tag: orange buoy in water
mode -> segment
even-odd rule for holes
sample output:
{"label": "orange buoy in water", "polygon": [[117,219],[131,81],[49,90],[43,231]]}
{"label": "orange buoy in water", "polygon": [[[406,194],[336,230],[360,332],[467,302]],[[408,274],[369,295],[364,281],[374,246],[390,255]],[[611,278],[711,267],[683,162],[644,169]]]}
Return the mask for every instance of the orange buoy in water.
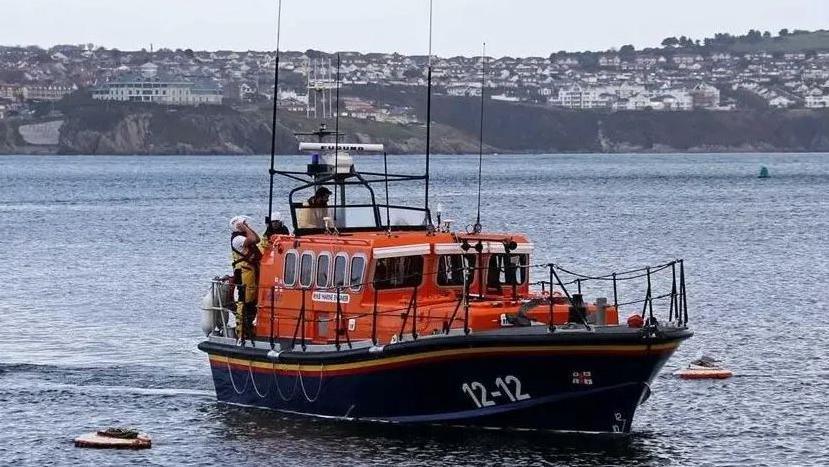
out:
{"label": "orange buoy in water", "polygon": [[689,368],[677,371],[678,372],[673,373],[683,379],[726,379],[733,376],[733,372],[729,370],[720,368],[719,369],[711,368],[697,368],[689,367]]}
{"label": "orange buoy in water", "polygon": [[707,356],[703,357],[689,364],[687,368],[677,371],[673,374],[683,379],[726,379],[733,376],[733,372],[722,367],[719,361]]}
{"label": "orange buoy in water", "polygon": [[74,443],[76,447],[89,448],[112,449],[146,449],[151,447],[151,438],[145,433],[140,433],[134,430],[130,430],[114,428],[109,428],[107,430],[84,434],[74,439]]}

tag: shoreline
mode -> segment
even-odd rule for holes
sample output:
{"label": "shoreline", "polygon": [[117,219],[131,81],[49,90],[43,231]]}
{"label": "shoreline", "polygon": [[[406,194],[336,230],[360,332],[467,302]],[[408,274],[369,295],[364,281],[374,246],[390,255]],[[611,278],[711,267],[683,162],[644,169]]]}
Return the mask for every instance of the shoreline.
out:
{"label": "shoreline", "polygon": [[[667,152],[663,151],[639,152],[521,152],[499,153],[483,153],[484,156],[510,158],[530,155],[551,156],[571,156],[575,155],[594,156],[667,156],[694,155],[722,155],[751,156],[760,154],[773,156],[784,155],[829,155],[829,151],[766,150],[750,151],[725,151],[683,151]],[[162,153],[150,154],[81,154],[34,152],[30,153],[0,153],[0,158],[7,157],[80,157],[88,158],[109,157],[145,157],[149,158],[162,157],[242,157],[246,158],[261,157],[270,157],[270,154],[201,154],[197,153],[183,154],[166,154]],[[478,157],[479,153],[432,153],[431,157]],[[424,153],[397,153],[388,155],[389,157],[412,156],[425,157]],[[307,157],[307,154],[276,154],[276,157]]]}

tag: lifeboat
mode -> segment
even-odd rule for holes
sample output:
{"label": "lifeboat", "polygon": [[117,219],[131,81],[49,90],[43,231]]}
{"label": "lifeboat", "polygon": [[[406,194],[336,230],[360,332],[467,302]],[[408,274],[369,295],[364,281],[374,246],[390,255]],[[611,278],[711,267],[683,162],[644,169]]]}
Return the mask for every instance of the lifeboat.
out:
{"label": "lifeboat", "polygon": [[[581,274],[552,262],[534,260],[535,243],[525,235],[513,232],[455,231],[425,206],[398,205],[388,202],[388,185],[424,181],[424,177],[358,171],[354,160],[366,153],[383,153],[382,145],[327,143],[324,138],[333,133],[321,128],[316,143],[301,143],[300,150],[313,153],[305,171],[272,171],[297,182],[288,197],[291,231],[267,237],[259,268],[257,312],[252,336],[236,336],[231,325],[226,281],[215,280],[207,297],[203,325],[207,338],[197,346],[207,354],[219,402],[327,418],[406,424],[438,424],[510,429],[629,433],[636,408],[649,395],[651,382],[682,341],[690,337],[682,260],[677,260],[652,267],[598,275]],[[639,280],[646,293],[634,300],[617,297],[617,281]],[[334,193],[330,205],[313,207],[304,201],[322,186]],[[673,275],[672,291],[663,293],[651,289],[651,275]],[[580,291],[586,281],[609,292],[589,301]],[[642,318],[634,326],[618,319],[623,306]],[[661,305],[667,316],[657,319]]]}

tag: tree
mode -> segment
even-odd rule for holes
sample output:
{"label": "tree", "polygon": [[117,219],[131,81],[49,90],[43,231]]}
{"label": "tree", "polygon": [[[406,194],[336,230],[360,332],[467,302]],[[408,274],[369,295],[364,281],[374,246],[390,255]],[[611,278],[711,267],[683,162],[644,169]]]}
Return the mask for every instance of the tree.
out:
{"label": "tree", "polygon": [[771,33],[769,31],[765,31],[763,34],[763,38],[767,39],[770,38],[771,38]]}
{"label": "tree", "polygon": [[619,50],[619,55],[624,58],[630,58],[634,56],[635,54],[635,48],[633,45],[627,44],[628,45],[623,45]]}
{"label": "tree", "polygon": [[305,51],[305,55],[312,60],[314,60],[320,58],[324,58],[324,53],[313,49],[308,49]]}
{"label": "tree", "polygon": [[184,50],[184,52],[185,56],[189,59],[193,59],[194,57],[194,52],[192,49],[188,48]]}
{"label": "tree", "polygon": [[685,48],[689,48],[694,46],[694,41],[690,38],[685,36],[681,36],[678,40],[679,46]]}
{"label": "tree", "polygon": [[789,35],[790,34],[788,29],[786,28],[784,28],[779,31],[779,36],[781,37],[785,37]]}
{"label": "tree", "polygon": [[669,37],[664,39],[660,44],[664,47],[674,47],[678,45],[679,43],[678,39],[675,37]]}

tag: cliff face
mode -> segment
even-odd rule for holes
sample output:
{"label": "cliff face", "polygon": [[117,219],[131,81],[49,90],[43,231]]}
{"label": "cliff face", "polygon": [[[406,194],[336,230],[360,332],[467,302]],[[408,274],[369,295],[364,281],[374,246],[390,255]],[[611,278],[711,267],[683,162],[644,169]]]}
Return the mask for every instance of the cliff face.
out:
{"label": "cliff face", "polygon": [[[266,122],[254,115],[248,115],[221,107],[177,108],[146,105],[113,105],[83,106],[69,111],[67,121],[61,129],[58,152],[68,154],[243,154],[264,153],[270,150],[270,129]],[[280,138],[293,138],[287,129],[281,127]]]}
{"label": "cliff face", "polygon": [[53,154],[56,147],[48,145],[34,145],[27,143],[20,133],[19,129],[21,125],[27,123],[19,119],[8,119],[6,120],[0,120],[0,155],[7,154],[35,154],[40,155]]}
{"label": "cliff face", "polygon": [[0,120],[0,153],[5,154],[15,154],[19,146],[18,135],[16,127],[6,120]]}
{"label": "cliff face", "polygon": [[726,151],[745,152],[768,151],[792,151],[815,152],[829,151],[829,112],[796,110],[788,111],[770,111],[704,112],[623,112],[607,115],[601,119],[602,134],[606,139],[602,148],[605,152],[644,151],[721,152]]}
{"label": "cliff face", "polygon": [[[628,152],[771,152],[784,151],[829,152],[829,111],[807,110],[764,110],[719,112],[705,111],[683,112],[579,112],[489,100],[486,107],[484,139],[484,151],[489,153]],[[0,154],[265,154],[271,150],[270,110],[263,108],[239,111],[226,107],[166,107],[149,104],[108,103],[84,100],[63,103],[61,110],[65,117],[57,146],[28,145],[18,130],[23,121],[0,120]],[[480,100],[435,96],[433,103],[432,153],[465,154],[478,152]],[[341,117],[338,127],[349,141],[383,143],[391,154],[421,154],[425,152],[425,125],[397,125]],[[317,130],[319,122],[306,119],[304,114],[281,112],[277,129],[277,151],[283,154],[296,154],[297,141],[292,132]],[[419,110],[413,96],[405,96]],[[334,130],[334,121],[328,121],[329,129]]]}
{"label": "cliff face", "polygon": [[[485,119],[485,141],[502,152],[722,152],[792,151],[817,152],[829,151],[829,111],[805,110],[732,111],[726,112],[707,111],[675,112],[647,111],[608,112],[571,111],[508,103],[494,102],[488,103]],[[452,99],[442,98],[435,101],[434,112],[435,120],[469,133],[477,133],[479,123],[477,119],[480,102],[473,99]]]}

